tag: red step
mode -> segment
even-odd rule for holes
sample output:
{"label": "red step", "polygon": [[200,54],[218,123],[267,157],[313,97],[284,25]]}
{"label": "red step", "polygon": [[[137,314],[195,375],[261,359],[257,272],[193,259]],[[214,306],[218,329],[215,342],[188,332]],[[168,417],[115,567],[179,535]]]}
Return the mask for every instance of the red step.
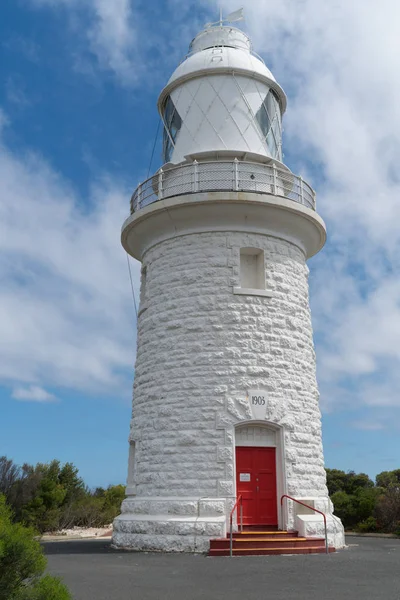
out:
{"label": "red step", "polygon": [[[268,532],[260,530],[245,530],[241,531],[235,532],[233,534],[233,538],[248,537],[262,537],[266,539],[274,539],[278,538],[281,539],[298,537],[298,531],[285,531],[281,530],[269,531]],[[229,539],[229,532],[226,537]]]}
{"label": "red step", "polygon": [[[298,536],[298,532],[288,531],[261,531],[248,530],[241,532],[235,532],[233,535],[233,552],[234,556],[251,555],[301,554],[318,553],[325,553],[325,538],[303,538]],[[226,556],[230,554],[230,539],[228,534],[225,538],[214,539],[210,540],[209,556]],[[335,548],[329,548],[329,552],[334,552]]]}
{"label": "red step", "polygon": [[[255,548],[237,549],[233,549],[233,556],[268,555],[281,555],[304,554],[320,554],[325,553],[325,548],[311,547],[292,548],[289,547],[285,548]],[[230,556],[230,549],[216,550],[209,550],[209,556]],[[335,548],[329,548],[329,553],[335,552]]]}
{"label": "red step", "polygon": [[[249,547],[256,548],[275,548],[298,547],[323,547],[325,550],[325,541],[317,539],[293,538],[267,540],[260,538],[256,538],[252,540],[244,539],[233,539],[233,548],[244,549]],[[229,539],[221,539],[211,540],[210,544],[210,548],[215,549],[229,549],[230,545]]]}

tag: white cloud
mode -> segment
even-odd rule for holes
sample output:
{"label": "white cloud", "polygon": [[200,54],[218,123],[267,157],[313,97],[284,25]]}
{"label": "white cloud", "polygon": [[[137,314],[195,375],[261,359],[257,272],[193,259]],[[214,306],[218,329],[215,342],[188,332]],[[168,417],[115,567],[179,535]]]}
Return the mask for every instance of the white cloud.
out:
{"label": "white cloud", "polygon": [[361,421],[356,421],[352,423],[352,426],[356,429],[357,429],[365,431],[380,431],[384,429],[385,429],[385,427],[382,423],[373,421],[363,420],[359,420]]}
{"label": "white cloud", "polygon": [[31,103],[31,101],[28,97],[24,90],[24,86],[18,77],[13,76],[8,78],[5,85],[6,96],[8,101],[13,104],[20,109],[24,109],[28,107]]}
{"label": "white cloud", "polygon": [[[131,1],[129,0],[29,0],[34,7],[41,8],[45,7],[58,8],[64,8],[68,10],[74,29],[78,31],[80,37],[85,37],[90,51],[95,56],[100,68],[114,72],[120,82],[129,85],[135,83],[141,71],[139,62],[135,60],[137,56],[137,36],[138,24],[134,17]],[[81,57],[76,59],[80,70],[86,68]],[[75,49],[71,48],[72,55]]]}
{"label": "white cloud", "polygon": [[27,0],[32,8],[43,9],[64,10],[73,37],[70,52],[75,71],[92,79],[94,74],[98,69],[113,73],[120,84],[129,87],[143,83],[150,87],[156,80],[158,85],[165,84],[169,76],[169,71],[177,66],[187,51],[193,33],[200,29],[206,20],[204,8],[199,3],[192,7],[190,2],[184,3],[179,0],[166,0],[158,10],[131,0]]}
{"label": "white cloud", "polygon": [[[0,381],[16,386],[23,383],[43,387],[56,387],[120,395],[129,391],[134,363],[135,335],[134,315],[125,255],[119,243],[120,226],[129,211],[129,190],[121,183],[111,181],[105,177],[93,183],[89,201],[86,205],[67,182],[48,165],[44,159],[35,153],[16,154],[0,143],[0,281]],[[135,263],[133,269],[136,290],[138,291],[138,269]]]}
{"label": "white cloud", "polygon": [[[313,262],[311,297],[315,330],[318,342],[317,353],[323,405],[327,408],[370,406],[399,407],[400,336],[400,229],[398,225],[400,210],[400,103],[400,80],[396,75],[400,69],[400,41],[397,24],[400,18],[400,5],[394,0],[384,0],[378,4],[372,0],[324,2],[317,0],[284,0],[277,2],[254,0],[246,5],[247,25],[257,51],[263,54],[278,80],[289,94],[289,105],[285,120],[285,148],[290,152],[293,168],[306,174],[318,190],[318,210],[328,223],[329,245]],[[238,4],[233,0],[222,3],[227,11],[235,9]]]}
{"label": "white cloud", "polygon": [[[400,406],[399,381],[400,286],[398,280],[400,269],[400,230],[398,226],[400,187],[400,77],[400,38],[397,24],[400,17],[400,6],[396,0],[364,0],[325,2],[318,0],[282,0],[278,2],[254,0],[246,4],[247,26],[256,50],[262,54],[289,96],[289,106],[285,121],[285,146],[293,168],[306,176],[318,190],[318,210],[328,223],[329,246],[312,262],[311,295],[323,405],[333,410],[340,406]],[[123,82],[129,82],[131,64],[145,65],[139,76],[152,77],[150,55],[143,54],[146,36],[153,41],[161,36],[163,52],[159,67],[169,74],[171,56],[193,25],[192,10],[200,4],[193,1],[169,0],[165,20],[172,33],[168,35],[162,23],[140,30],[136,14],[128,1],[81,0],[91,16],[87,39],[101,66],[113,70]],[[54,186],[62,202],[51,205],[54,211],[62,211],[62,236],[69,252],[74,253],[75,218],[92,232],[92,236],[106,229],[111,237],[106,214],[120,223],[109,205],[123,206],[121,187],[108,183],[108,190],[93,187],[92,200],[97,206],[95,225],[75,207],[80,199],[38,159],[31,156],[24,165],[8,153],[14,171],[21,169],[25,189],[33,185],[37,160],[47,198],[51,196],[49,191]],[[114,355],[100,358],[92,368],[94,373],[100,372],[99,365],[119,364],[120,338],[116,328]],[[79,0],[29,0],[37,4],[63,5],[76,12]],[[68,272],[69,281],[79,279],[76,273],[73,278],[60,250],[55,261]],[[185,15],[192,23],[178,30],[178,14]],[[204,0],[202,4],[210,10],[210,21],[216,12],[216,3]],[[236,0],[223,1],[224,9],[231,11],[238,7]],[[19,197],[20,178],[13,177],[14,197]],[[99,279],[96,290],[104,303],[103,280]],[[84,248],[86,239],[79,224],[77,236]],[[39,264],[50,270],[49,260],[40,255]],[[105,248],[92,257],[94,263],[106,254]],[[70,300],[63,305],[66,311],[72,310]],[[77,290],[87,289],[80,279]],[[78,292],[77,304],[85,305]],[[43,236],[52,237],[45,227]],[[57,331],[50,339],[60,339]],[[48,209],[37,206],[41,214]],[[52,248],[59,248],[52,238]],[[106,378],[112,378],[112,367]]]}
{"label": "white cloud", "polygon": [[20,401],[29,401],[43,403],[53,402],[57,399],[54,395],[48,392],[44,389],[38,386],[32,385],[28,387],[18,387],[13,390],[12,395],[13,398]]}

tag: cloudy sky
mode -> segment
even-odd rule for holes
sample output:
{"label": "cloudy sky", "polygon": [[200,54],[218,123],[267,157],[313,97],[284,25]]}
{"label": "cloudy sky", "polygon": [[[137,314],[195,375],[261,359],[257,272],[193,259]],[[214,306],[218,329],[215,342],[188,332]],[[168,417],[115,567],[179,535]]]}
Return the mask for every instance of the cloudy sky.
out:
{"label": "cloudy sky", "polygon": [[[3,0],[0,23],[1,80],[0,101],[0,452],[21,463],[51,460],[73,461],[91,486],[125,481],[131,390],[135,352],[135,320],[126,257],[119,244],[120,225],[129,212],[129,197],[137,183],[161,164],[159,139],[151,161],[158,123],[156,104],[158,93],[204,23],[217,17],[217,3],[209,1],[175,0]],[[242,25],[289,97],[284,136],[285,161],[295,173],[303,174],[318,192],[318,210],[327,223],[329,240],[324,250],[310,262],[312,311],[317,352],[326,463],[330,467],[375,473],[400,467],[400,168],[400,6],[396,0],[253,0],[246,2],[246,22]],[[221,2],[226,12],[239,8],[238,0]],[[133,284],[138,293],[138,265],[132,261]]]}

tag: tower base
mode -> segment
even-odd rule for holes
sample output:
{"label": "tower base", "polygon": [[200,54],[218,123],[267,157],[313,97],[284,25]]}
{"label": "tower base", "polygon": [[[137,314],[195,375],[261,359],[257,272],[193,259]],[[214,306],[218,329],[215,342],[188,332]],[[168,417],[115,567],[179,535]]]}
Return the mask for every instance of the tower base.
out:
{"label": "tower base", "polygon": [[115,547],[139,551],[183,552],[202,553],[207,552],[209,548],[209,540],[216,537],[224,537],[226,533],[226,522],[227,500],[223,498],[204,498],[200,499],[190,498],[128,498],[123,503],[121,508],[122,514],[115,519],[112,543]]}
{"label": "tower base", "polygon": [[[204,498],[200,499],[190,498],[138,498],[128,497],[122,504],[122,514],[114,520],[114,529],[112,542],[114,547],[135,551],[204,553],[209,551],[211,539],[224,538],[229,532],[229,517],[232,506],[232,498]],[[296,530],[300,536],[310,539],[315,538],[319,539],[325,536],[323,518],[302,506],[291,504],[286,519],[286,530]],[[338,549],[343,548],[345,544],[344,529],[340,519],[333,515],[333,505],[328,498],[298,498],[299,500],[325,512],[327,519],[328,547]]]}

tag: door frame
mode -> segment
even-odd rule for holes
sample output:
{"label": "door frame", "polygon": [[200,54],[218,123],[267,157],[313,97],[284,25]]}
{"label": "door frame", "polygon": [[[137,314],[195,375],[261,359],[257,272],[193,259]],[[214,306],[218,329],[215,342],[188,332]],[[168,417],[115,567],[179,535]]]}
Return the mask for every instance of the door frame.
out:
{"label": "door frame", "polygon": [[[236,468],[236,446],[247,446],[276,447],[276,479],[277,501],[278,525],[278,529],[284,529],[287,521],[287,510],[285,505],[282,510],[280,503],[282,495],[287,493],[284,453],[284,428],[271,422],[251,420],[252,421],[242,421],[234,425],[234,440],[233,438],[234,448],[233,455],[234,459],[233,472],[235,497],[237,493]],[[275,441],[264,441],[260,443],[256,443],[252,442],[248,444],[241,443],[237,435],[238,430],[246,427],[261,427],[274,433]]]}

